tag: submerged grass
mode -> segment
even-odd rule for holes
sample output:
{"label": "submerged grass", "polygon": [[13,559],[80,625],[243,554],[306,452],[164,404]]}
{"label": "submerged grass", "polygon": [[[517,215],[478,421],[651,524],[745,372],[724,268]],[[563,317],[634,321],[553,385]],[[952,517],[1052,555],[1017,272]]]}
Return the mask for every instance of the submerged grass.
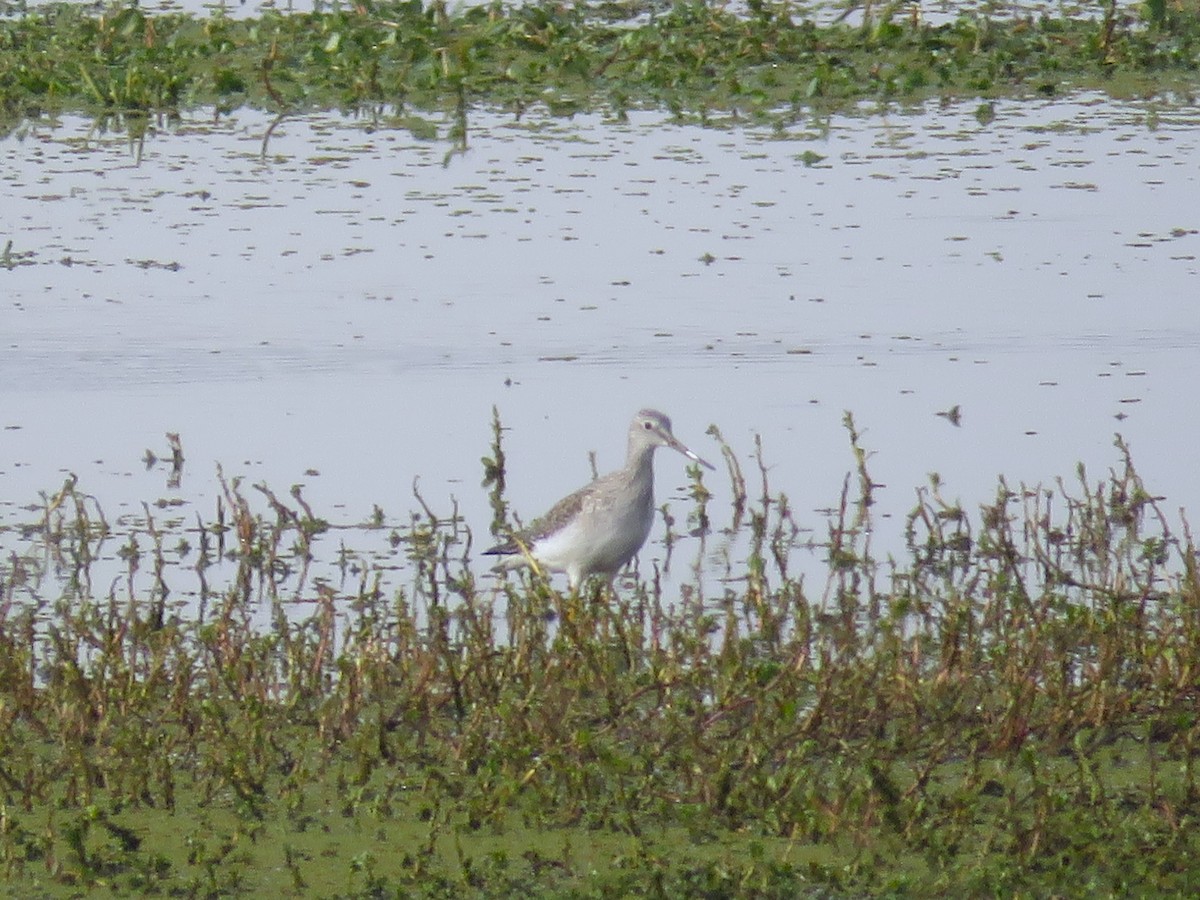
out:
{"label": "submerged grass", "polygon": [[0,19],[0,109],[9,128],[22,119],[74,109],[121,117],[136,132],[141,117],[211,105],[219,114],[247,105],[281,114],[316,109],[359,111],[434,109],[464,112],[475,103],[515,111],[540,103],[558,114],[596,108],[618,116],[633,108],[656,108],[699,119],[734,116],[770,121],[811,108],[833,108],[867,99],[921,100],[931,96],[1047,95],[1074,88],[1108,87],[1118,92],[1195,92],[1200,50],[1200,20],[1194,0],[1151,0],[1133,11],[1097,3],[1095,14],[1072,18],[997,16],[972,12],[940,25],[927,22],[916,6],[870,7],[861,24],[814,24],[802,6],[781,2],[750,2],[740,14],[723,5],[698,2],[605,4],[482,5],[449,12],[446,3],[390,0],[287,15],[271,11],[246,19],[153,14],[134,6],[115,6],[99,15],[73,4],[53,4]]}
{"label": "submerged grass", "polygon": [[[329,526],[293,491],[291,502],[258,485],[267,508],[257,513],[239,480],[225,481],[217,521],[155,525],[150,516],[124,533],[72,479],[30,513],[0,571],[0,872],[21,896],[74,896],[93,890],[186,896],[598,896],[1125,895],[1194,896],[1200,874],[1196,836],[1200,599],[1195,547],[1185,522],[1174,525],[1140,479],[1123,444],[1108,477],[1034,488],[999,486],[994,500],[973,512],[947,500],[937,480],[916,494],[902,559],[878,559],[871,550],[873,489],[865,451],[848,419],[856,463],[817,547],[828,578],[814,591],[795,573],[813,550],[783,495],[770,493],[760,447],[761,497],[749,498],[736,454],[727,452],[736,526],[748,534],[747,560],[712,597],[690,584],[667,596],[656,576],[624,585],[617,595],[564,596],[537,579],[480,589],[470,564],[470,538],[456,515],[440,518],[426,505],[403,526],[375,521],[407,555],[409,583],[389,589],[370,565],[355,571],[351,590],[317,579],[280,589],[292,569],[310,564]],[[167,600],[171,553],[191,560],[205,590],[186,604]],[[88,576],[115,537],[130,578],[97,595]],[[484,471],[491,487],[504,484],[499,420]],[[694,523],[706,522],[711,496],[696,475]],[[51,569],[65,586],[58,597],[45,596]],[[132,576],[140,565],[156,572],[146,588]],[[507,515],[499,492],[492,498],[498,526]]]}

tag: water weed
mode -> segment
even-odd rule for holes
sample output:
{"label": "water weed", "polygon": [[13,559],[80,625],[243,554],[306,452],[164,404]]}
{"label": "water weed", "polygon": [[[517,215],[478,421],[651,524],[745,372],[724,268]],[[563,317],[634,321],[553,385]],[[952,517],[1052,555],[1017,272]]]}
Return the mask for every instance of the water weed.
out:
{"label": "water weed", "polygon": [[128,5],[96,13],[72,4],[55,4],[0,18],[0,109],[9,130],[26,118],[84,109],[143,134],[151,116],[170,118],[185,108],[212,107],[219,115],[246,105],[280,114],[323,109],[395,117],[427,131],[427,120],[413,110],[445,112],[450,143],[465,147],[467,111],[477,104],[518,114],[535,103],[559,114],[597,108],[619,118],[630,108],[655,108],[702,122],[747,118],[780,124],[812,108],[831,109],[864,101],[916,101],[939,96],[1035,96],[1106,87],[1118,93],[1193,91],[1200,34],[1193,4],[1148,3],[1132,14],[1109,5],[1096,14],[1071,17],[995,16],[970,11],[934,25],[914,7],[869,8],[859,22],[817,23],[803,7],[785,3],[752,3],[741,14],[723,5],[688,2],[670,4],[473,6],[451,12],[445,4],[402,0],[284,15],[269,9],[256,18],[232,19],[217,11],[206,18],[152,13]]}
{"label": "water weed", "polygon": [[[413,491],[420,511],[393,523],[380,511],[361,525],[335,525],[312,510],[298,488],[287,494],[217,473],[222,495],[212,520],[153,509],[111,520],[73,477],[5,527],[0,592],[0,863],[10,883],[51,897],[95,889],[151,893],[342,896],[487,894],[821,896],[897,893],[1070,892],[1188,894],[1194,884],[1197,720],[1193,707],[1200,620],[1195,548],[1186,521],[1171,522],[1118,439],[1114,469],[1097,481],[1083,471],[1050,487],[998,484],[995,498],[975,511],[960,506],[933,477],[905,520],[904,554],[876,558],[869,454],[848,416],[853,465],[819,540],[768,481],[767,450],[756,446],[758,497],[727,444],[728,492],[695,478],[687,541],[708,541],[716,521],[745,539],[714,591],[697,581],[666,590],[658,570],[565,595],[535,574],[496,583],[476,579],[469,528]],[[484,471],[497,523],[504,518],[502,428],[497,415]],[[392,552],[351,549],[376,540]]]}

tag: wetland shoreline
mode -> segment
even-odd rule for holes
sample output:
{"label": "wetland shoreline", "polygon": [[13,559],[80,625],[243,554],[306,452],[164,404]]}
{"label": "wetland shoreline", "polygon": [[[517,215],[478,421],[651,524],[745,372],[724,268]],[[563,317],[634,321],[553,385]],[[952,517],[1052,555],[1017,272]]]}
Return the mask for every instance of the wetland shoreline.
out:
{"label": "wetland shoreline", "polygon": [[[29,511],[21,542],[2,568],[0,710],[2,727],[0,867],[27,896],[77,896],[82,892],[178,896],[599,896],[829,897],[999,893],[1186,896],[1197,875],[1193,819],[1200,807],[1195,761],[1200,722],[1194,711],[1200,622],[1196,553],[1186,521],[1174,523],[1140,479],[1123,444],[1109,477],[1048,489],[998,486],[995,501],[973,512],[946,501],[933,483],[906,519],[907,560],[873,556],[872,480],[851,424],[858,466],[823,531],[828,583],[819,588],[789,573],[811,542],[781,494],[749,498],[733,466],[733,527],[748,531],[749,557],[718,594],[663,595],[655,578],[622,579],[617,593],[563,594],[533,577],[486,589],[474,576],[469,532],[426,507],[405,524],[378,522],[407,561],[405,583],[394,565],[350,555],[340,583],[304,576],[329,526],[304,499],[221,479],[225,499],[213,521],[157,518],[112,520],[72,481]],[[173,598],[167,584],[184,565],[197,572],[209,591],[199,605]],[[91,571],[123,564],[129,577],[98,593]],[[696,491],[695,527],[709,527],[706,492]],[[503,454],[493,451],[493,482],[502,491]]]}

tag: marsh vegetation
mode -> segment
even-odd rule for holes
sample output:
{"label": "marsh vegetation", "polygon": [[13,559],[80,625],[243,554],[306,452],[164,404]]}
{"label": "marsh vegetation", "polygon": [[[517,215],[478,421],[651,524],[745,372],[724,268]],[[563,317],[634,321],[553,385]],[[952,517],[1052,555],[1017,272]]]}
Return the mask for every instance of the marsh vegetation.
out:
{"label": "marsh vegetation", "polygon": [[833,110],[865,100],[910,101],[939,97],[1050,96],[1073,89],[1105,87],[1121,95],[1193,90],[1200,37],[1194,3],[1152,0],[1132,9],[1103,3],[1074,17],[968,11],[929,22],[917,5],[868,6],[851,21],[814,22],[811,9],[788,3],[754,1],[741,10],[723,4],[679,3],[480,5],[450,12],[443,2],[370,2],[289,15],[269,10],[254,18],[149,13],[136,6],[114,6],[99,14],[73,4],[54,4],[0,19],[0,108],[9,127],[26,118],[84,109],[118,120],[137,132],[146,118],[204,106],[220,114],[248,105],[283,115],[322,108],[413,118],[413,126],[421,131],[421,111],[451,111],[463,121],[477,104],[519,114],[536,104],[559,114],[598,109],[618,118],[631,109],[665,109],[688,120],[746,120],[784,125],[812,109]]}
{"label": "marsh vegetation", "polygon": [[[532,576],[498,583],[482,576],[467,523],[423,500],[409,517],[340,525],[324,520],[302,497],[225,478],[214,515],[172,519],[169,503],[114,519],[73,479],[5,525],[0,595],[0,862],[8,882],[39,896],[72,896],[96,889],[176,896],[492,896],[532,892],[578,896],[847,896],[883,894],[1073,893],[1187,895],[1195,881],[1197,647],[1200,643],[1200,597],[1195,546],[1185,520],[1162,509],[1118,439],[1112,471],[1039,486],[998,484],[994,500],[974,510],[949,502],[936,478],[921,491],[903,526],[905,553],[876,556],[869,455],[849,420],[853,466],[824,525],[800,527],[787,499],[727,447],[725,484],[705,484],[694,470],[692,508],[665,511],[668,542],[696,544],[740,534],[746,556],[717,579],[664,592],[657,568],[628,574],[611,596],[597,585],[576,597]],[[498,526],[506,520],[499,425],[484,467]],[[373,563],[349,549],[383,535],[397,555]],[[314,564],[333,557],[341,578],[312,577]]]}

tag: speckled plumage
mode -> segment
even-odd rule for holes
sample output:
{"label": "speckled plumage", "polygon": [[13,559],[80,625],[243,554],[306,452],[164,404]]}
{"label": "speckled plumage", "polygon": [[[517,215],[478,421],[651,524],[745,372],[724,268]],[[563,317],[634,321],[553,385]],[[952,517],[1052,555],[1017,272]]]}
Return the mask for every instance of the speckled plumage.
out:
{"label": "speckled plumage", "polygon": [[653,479],[653,457],[656,447],[668,446],[710,469],[714,468],[673,437],[670,419],[659,411],[643,409],[634,418],[629,429],[627,460],[624,468],[604,475],[559,501],[549,511],[509,541],[491,548],[484,554],[503,556],[499,568],[512,568],[528,565],[530,558],[549,571],[566,573],[572,589],[577,589],[590,574],[606,575],[610,579],[636,555],[649,535],[654,516]]}

